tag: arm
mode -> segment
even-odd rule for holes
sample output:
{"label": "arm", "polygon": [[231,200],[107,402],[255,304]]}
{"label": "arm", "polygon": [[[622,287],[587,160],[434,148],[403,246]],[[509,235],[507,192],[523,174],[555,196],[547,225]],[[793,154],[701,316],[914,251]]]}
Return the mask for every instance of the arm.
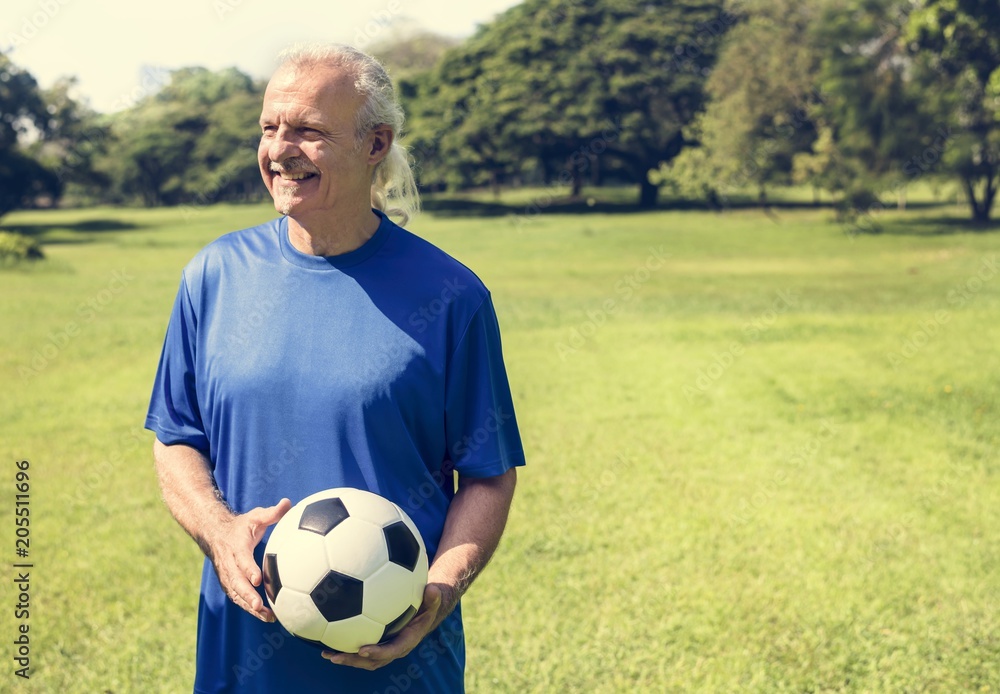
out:
{"label": "arm", "polygon": [[166,445],[155,439],[153,449],[157,474],[165,503],[176,520],[197,543],[212,562],[223,588],[232,600],[243,609],[264,621],[274,621],[274,615],[264,604],[254,587],[259,586],[262,579],[261,571],[254,560],[253,551],[268,527],[277,522],[292,505],[286,498],[270,508],[256,508],[243,515],[235,514],[223,500],[210,469],[209,461],[196,449],[182,444]]}
{"label": "arm", "polygon": [[449,507],[442,536],[435,559],[429,570],[428,581],[421,610],[403,630],[387,643],[363,647],[358,655],[325,651],[323,655],[334,663],[374,670],[408,654],[429,633],[439,625],[456,606],[464,593],[489,561],[497,547],[505,526],[516,483],[516,469],[512,468],[502,475],[485,478],[460,477],[458,490]]}
{"label": "arm", "polygon": [[495,552],[505,527],[516,484],[516,467],[499,476],[484,478],[460,478],[459,489],[451,503],[434,563],[429,570],[428,582],[438,586],[442,594],[442,602],[438,617],[430,629],[436,628],[454,608],[474,580],[485,567]]}

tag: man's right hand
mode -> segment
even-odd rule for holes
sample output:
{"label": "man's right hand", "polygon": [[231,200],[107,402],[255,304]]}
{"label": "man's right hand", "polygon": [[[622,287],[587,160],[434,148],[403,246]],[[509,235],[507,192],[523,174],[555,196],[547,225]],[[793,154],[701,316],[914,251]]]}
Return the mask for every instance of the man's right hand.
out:
{"label": "man's right hand", "polygon": [[262,573],[253,556],[254,549],[261,540],[268,527],[276,523],[293,506],[288,498],[284,498],[276,505],[269,507],[259,507],[241,515],[235,515],[217,522],[213,528],[205,529],[203,536],[206,543],[206,554],[212,562],[221,585],[230,599],[244,610],[265,622],[274,622],[274,613],[266,606],[255,588],[261,584]]}

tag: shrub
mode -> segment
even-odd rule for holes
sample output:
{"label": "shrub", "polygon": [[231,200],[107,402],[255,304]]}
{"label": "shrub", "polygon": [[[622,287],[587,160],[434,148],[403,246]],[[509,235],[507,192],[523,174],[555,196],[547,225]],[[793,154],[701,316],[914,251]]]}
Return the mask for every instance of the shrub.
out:
{"label": "shrub", "polygon": [[43,259],[44,255],[38,243],[32,239],[17,233],[0,231],[0,265],[14,265],[24,261],[31,261]]}

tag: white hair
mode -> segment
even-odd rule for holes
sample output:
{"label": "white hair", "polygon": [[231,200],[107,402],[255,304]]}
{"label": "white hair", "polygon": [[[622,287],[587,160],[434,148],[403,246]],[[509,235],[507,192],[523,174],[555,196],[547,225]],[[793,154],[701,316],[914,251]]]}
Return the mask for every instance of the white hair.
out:
{"label": "white hair", "polygon": [[389,215],[400,218],[404,226],[419,210],[420,200],[406,147],[399,142],[405,117],[386,69],[376,58],[345,44],[295,44],[279,54],[279,67],[289,64],[296,66],[329,65],[348,69],[353,73],[355,89],[366,99],[356,115],[355,132],[358,146],[373,128],[382,125],[388,126],[393,132],[393,142],[388,155],[375,167],[371,188],[371,205]]}

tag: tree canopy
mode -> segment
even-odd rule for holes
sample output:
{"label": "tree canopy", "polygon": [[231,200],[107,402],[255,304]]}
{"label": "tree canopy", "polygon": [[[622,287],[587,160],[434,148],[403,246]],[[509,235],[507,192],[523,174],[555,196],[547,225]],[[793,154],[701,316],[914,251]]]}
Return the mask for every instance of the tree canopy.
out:
{"label": "tree canopy", "polygon": [[29,203],[32,199],[42,196],[57,198],[60,192],[60,184],[56,174],[27,153],[21,145],[23,140],[33,132],[37,136],[42,136],[50,129],[49,113],[36,81],[30,74],[14,65],[6,54],[0,53],[0,215]]}
{"label": "tree canopy", "polygon": [[[904,206],[907,186],[923,176],[960,183],[974,222],[988,222],[1000,183],[1000,14],[985,0],[526,0],[502,13],[463,42],[426,32],[391,33],[370,49],[388,64],[408,116],[405,137],[416,163],[419,184],[426,191],[523,184],[563,185],[576,198],[585,184],[627,183],[638,186],[638,204],[655,205],[661,185],[722,208],[732,194],[754,191],[765,204],[770,187],[805,183],[853,206],[892,195]],[[193,67],[172,71],[163,83],[117,113],[100,114],[73,98],[77,84],[68,77],[45,89],[0,53],[0,214],[14,207],[59,201],[199,205],[222,200],[251,200],[263,197],[254,154],[263,84],[234,68],[216,71]]]}
{"label": "tree canopy", "polygon": [[678,155],[687,143],[682,130],[704,106],[703,85],[727,25],[721,2],[686,0],[680,2],[627,0],[602,0],[582,4],[573,0],[530,0],[507,11],[461,45],[447,52],[431,73],[403,87],[414,121],[415,146],[424,184],[473,185],[508,180],[536,167],[547,182],[553,176],[578,188],[585,174],[598,167],[611,169],[641,187],[641,204],[655,205],[657,187],[648,181],[648,171]]}

